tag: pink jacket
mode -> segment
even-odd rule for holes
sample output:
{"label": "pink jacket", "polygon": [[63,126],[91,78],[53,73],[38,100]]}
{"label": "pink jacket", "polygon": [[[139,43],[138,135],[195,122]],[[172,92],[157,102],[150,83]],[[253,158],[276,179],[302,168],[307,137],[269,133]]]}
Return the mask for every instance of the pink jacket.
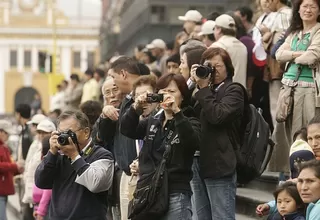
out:
{"label": "pink jacket", "polygon": [[38,215],[42,216],[46,216],[47,215],[48,207],[49,204],[51,199],[52,190],[43,190],[34,185],[33,190],[33,200],[34,204],[36,204],[34,208]]}

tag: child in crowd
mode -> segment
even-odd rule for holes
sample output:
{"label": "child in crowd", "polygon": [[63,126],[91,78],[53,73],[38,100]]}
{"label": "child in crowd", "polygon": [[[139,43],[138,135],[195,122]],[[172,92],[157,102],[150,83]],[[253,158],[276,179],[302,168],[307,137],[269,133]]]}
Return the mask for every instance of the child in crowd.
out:
{"label": "child in crowd", "polygon": [[[34,216],[36,220],[45,220],[49,218],[47,216],[49,204],[51,199],[52,190],[43,190],[34,185],[33,190],[34,213]],[[48,152],[50,148],[50,144],[49,141],[50,137],[45,137],[42,142],[42,159]]]}
{"label": "child in crowd", "polygon": [[305,220],[305,210],[306,206],[305,205],[300,197],[300,196],[295,183],[289,181],[280,185],[274,193],[275,200],[276,202],[278,212],[273,215],[268,216],[268,220]]}

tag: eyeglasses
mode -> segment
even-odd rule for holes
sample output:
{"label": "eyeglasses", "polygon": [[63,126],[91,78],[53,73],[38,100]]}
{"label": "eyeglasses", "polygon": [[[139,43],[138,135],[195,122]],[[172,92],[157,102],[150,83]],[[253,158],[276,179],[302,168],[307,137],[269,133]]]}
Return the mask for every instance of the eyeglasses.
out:
{"label": "eyeglasses", "polygon": [[73,131],[70,129],[69,129],[66,131],[62,131],[58,130],[59,133],[64,133],[68,131],[69,130],[74,133],[75,133],[84,129],[85,128],[80,128],[77,130]]}
{"label": "eyeglasses", "polygon": [[116,86],[115,88],[105,91],[103,95],[105,97],[111,97],[112,95],[116,95],[116,94],[119,90]]}

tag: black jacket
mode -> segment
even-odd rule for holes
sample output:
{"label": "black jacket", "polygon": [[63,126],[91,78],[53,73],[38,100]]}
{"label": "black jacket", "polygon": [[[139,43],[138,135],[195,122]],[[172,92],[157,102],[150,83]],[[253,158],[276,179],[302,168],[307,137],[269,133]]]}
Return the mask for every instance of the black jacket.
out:
{"label": "black jacket", "polygon": [[37,169],[35,175],[35,182],[36,186],[42,189],[52,189],[52,193],[51,202],[49,210],[49,216],[51,220],[102,220],[106,219],[107,209],[107,191],[111,186],[113,175],[113,159],[111,153],[99,146],[90,144],[87,149],[81,158],[72,163],[68,157],[60,154],[54,155],[49,151]]}
{"label": "black jacket", "polygon": [[[137,156],[136,149],[136,144],[134,139],[129,138],[125,136],[120,133],[120,126],[119,121],[115,122],[107,118],[99,118],[98,121],[98,137],[103,141],[103,145],[107,147],[113,154],[116,162],[120,169],[120,170],[124,171],[127,175],[130,175],[130,170],[129,165],[135,160]],[[119,119],[121,119],[125,113],[127,109],[129,109],[133,101],[130,95],[127,95],[125,99],[122,102],[121,107],[120,105]]]}
{"label": "black jacket", "polygon": [[121,132],[128,137],[135,139],[144,139],[145,141],[139,156],[139,167],[140,181],[143,181],[155,168],[162,158],[165,148],[164,143],[167,139],[168,134],[171,130],[174,131],[173,136],[178,135],[169,143],[172,147],[171,158],[168,166],[169,180],[169,187],[170,193],[177,192],[190,192],[190,182],[192,178],[192,173],[191,169],[194,153],[200,142],[200,123],[198,119],[194,117],[194,112],[190,108],[175,114],[173,120],[168,120],[164,128],[162,128],[163,122],[165,118],[164,113],[159,113],[139,122],[139,116],[132,106],[121,119]]}
{"label": "black jacket", "polygon": [[306,219],[305,214],[304,214],[301,212],[297,212],[285,215],[282,217],[277,211],[274,215],[270,215],[267,220],[304,220]]}
{"label": "black jacket", "polygon": [[[195,96],[201,107],[200,119],[202,131],[202,137],[200,145],[200,175],[204,178],[208,178],[217,179],[230,176],[236,171],[236,157],[233,144],[236,140],[230,140],[235,138],[237,139],[236,143],[239,143],[240,137],[234,137],[233,133],[239,134],[241,119],[244,109],[244,96],[242,88],[237,85],[230,85],[232,81],[226,81],[213,88],[207,87],[199,90],[195,95]],[[221,98],[220,102],[217,98],[218,93]],[[224,91],[224,94],[219,94],[219,91]],[[239,132],[231,132],[235,130]]]}

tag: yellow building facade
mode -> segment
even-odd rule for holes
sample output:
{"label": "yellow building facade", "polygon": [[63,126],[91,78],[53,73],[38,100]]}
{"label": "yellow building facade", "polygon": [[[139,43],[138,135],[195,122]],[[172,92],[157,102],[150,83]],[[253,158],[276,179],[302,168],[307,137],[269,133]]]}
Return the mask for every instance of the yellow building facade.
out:
{"label": "yellow building facade", "polygon": [[[50,106],[50,98],[56,83],[63,79],[69,79],[70,73],[77,73],[81,75],[89,66],[93,66],[99,62],[99,43],[98,39],[99,35],[99,20],[89,23],[81,23],[71,19],[64,15],[56,6],[55,0],[1,0],[0,3],[0,108],[0,114],[9,114],[13,112],[16,105],[22,103],[30,103],[33,99],[34,93],[39,93],[42,101],[42,108],[47,112]],[[52,70],[56,71],[57,75],[51,74]],[[52,67],[55,62],[55,68]]]}

